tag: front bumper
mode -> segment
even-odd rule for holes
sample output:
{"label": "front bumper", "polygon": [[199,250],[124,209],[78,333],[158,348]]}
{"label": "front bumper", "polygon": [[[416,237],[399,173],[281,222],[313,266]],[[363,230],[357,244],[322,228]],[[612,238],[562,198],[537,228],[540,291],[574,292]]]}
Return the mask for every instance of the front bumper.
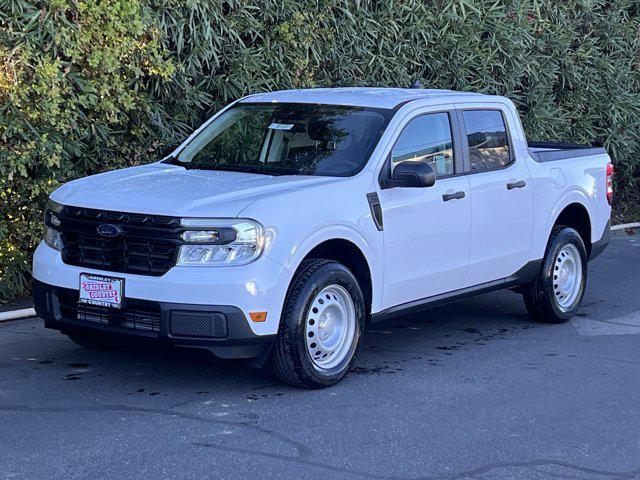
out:
{"label": "front bumper", "polygon": [[45,327],[58,330],[64,333],[81,331],[107,335],[134,338],[147,342],[186,347],[204,348],[223,358],[253,358],[261,355],[274,339],[274,335],[256,335],[251,329],[242,311],[238,307],[219,305],[206,305],[162,302],[127,298],[121,310],[117,310],[77,304],[78,290],[54,286],[35,280],[32,291],[35,310],[40,317],[44,319]]}
{"label": "front bumper", "polygon": [[241,310],[244,318],[249,319],[251,312],[268,312],[266,322],[247,322],[254,335],[275,335],[278,330],[281,311],[291,277],[292,272],[279,263],[264,255],[253,263],[241,266],[225,267],[173,267],[163,276],[149,276],[105,271],[69,265],[64,263],[59,252],[41,243],[36,250],[33,260],[33,278],[43,284],[79,291],[79,274],[88,273],[105,276],[123,278],[125,282],[124,297],[167,304],[187,304],[196,306],[231,305]]}

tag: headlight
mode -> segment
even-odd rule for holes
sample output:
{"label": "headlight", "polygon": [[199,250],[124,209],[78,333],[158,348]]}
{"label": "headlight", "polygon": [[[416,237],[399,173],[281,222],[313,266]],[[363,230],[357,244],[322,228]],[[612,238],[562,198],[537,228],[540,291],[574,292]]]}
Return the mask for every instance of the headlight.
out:
{"label": "headlight", "polygon": [[50,199],[49,198],[46,208],[51,211],[56,213],[60,213],[63,207],[64,206],[60,204]]}
{"label": "headlight", "polygon": [[244,219],[181,219],[181,225],[190,229],[182,233],[181,238],[187,244],[180,247],[179,256],[177,265],[211,266],[242,265],[252,262],[261,255],[264,245],[264,229],[261,224],[252,220]]}
{"label": "headlight", "polygon": [[45,225],[44,240],[46,245],[56,250],[61,251],[63,245],[61,237],[58,231],[51,227],[56,227],[60,226],[61,222],[58,216],[63,209],[63,205],[49,199],[46,207],[45,216]]}
{"label": "headlight", "polygon": [[49,227],[45,227],[44,240],[46,245],[56,250],[61,251],[63,247],[62,239],[59,232]]}
{"label": "headlight", "polygon": [[61,212],[64,206],[60,204],[51,200],[49,200],[46,207],[45,216],[45,224],[53,226],[54,228],[60,226],[61,222],[58,216]]}

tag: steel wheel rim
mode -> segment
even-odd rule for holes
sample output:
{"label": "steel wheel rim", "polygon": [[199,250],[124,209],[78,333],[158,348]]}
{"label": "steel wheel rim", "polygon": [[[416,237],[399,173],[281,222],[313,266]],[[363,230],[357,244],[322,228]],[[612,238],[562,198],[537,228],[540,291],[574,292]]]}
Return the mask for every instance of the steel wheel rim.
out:
{"label": "steel wheel rim", "polygon": [[318,370],[328,370],[334,368],[342,362],[350,352],[354,339],[356,328],[356,321],[355,306],[350,294],[344,287],[334,284],[323,288],[314,298],[307,312],[305,333],[307,350],[314,367]]}
{"label": "steel wheel rim", "polygon": [[582,258],[576,246],[572,244],[567,244],[561,249],[556,258],[554,263],[553,278],[553,284],[554,296],[561,311],[566,312],[574,305],[581,291],[583,274],[582,269]]}

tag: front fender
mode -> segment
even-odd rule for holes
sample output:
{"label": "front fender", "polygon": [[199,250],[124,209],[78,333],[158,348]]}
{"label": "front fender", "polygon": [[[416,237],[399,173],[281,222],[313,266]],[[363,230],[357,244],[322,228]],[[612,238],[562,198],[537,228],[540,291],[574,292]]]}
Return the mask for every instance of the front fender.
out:
{"label": "front fender", "polygon": [[346,224],[333,224],[319,227],[309,232],[290,250],[285,258],[271,258],[283,264],[288,276],[288,284],[292,280],[295,273],[303,261],[312,250],[324,242],[331,240],[345,240],[350,242],[362,252],[368,265],[371,274],[372,294],[372,308],[378,305],[381,297],[382,275],[382,256],[381,247],[374,244],[354,227]]}

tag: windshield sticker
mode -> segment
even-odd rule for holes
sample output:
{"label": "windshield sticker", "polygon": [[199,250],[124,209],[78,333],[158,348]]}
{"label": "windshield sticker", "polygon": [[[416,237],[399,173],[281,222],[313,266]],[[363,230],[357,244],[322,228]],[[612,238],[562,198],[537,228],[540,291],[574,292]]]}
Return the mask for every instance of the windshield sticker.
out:
{"label": "windshield sticker", "polygon": [[286,124],[272,123],[269,127],[269,129],[278,130],[290,130],[295,126],[292,124]]}

